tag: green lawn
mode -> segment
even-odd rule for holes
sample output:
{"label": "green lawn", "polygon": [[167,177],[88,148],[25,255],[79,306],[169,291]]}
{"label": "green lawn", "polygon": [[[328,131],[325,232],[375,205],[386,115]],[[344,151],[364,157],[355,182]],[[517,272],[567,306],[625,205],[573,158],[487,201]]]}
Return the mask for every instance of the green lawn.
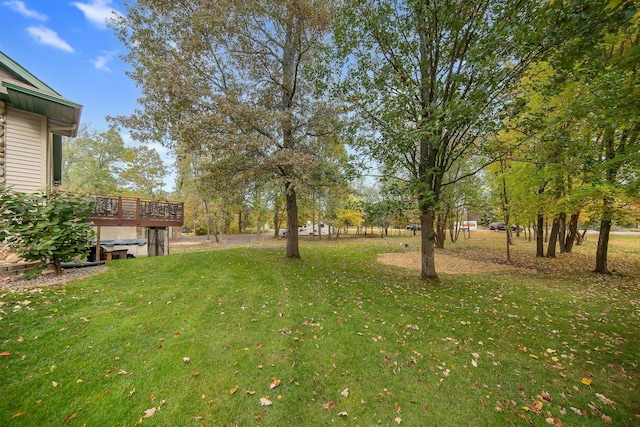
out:
{"label": "green lawn", "polygon": [[153,426],[240,426],[410,425],[450,426],[470,425],[638,425],[640,421],[640,294],[637,280],[594,276],[556,277],[489,274],[484,276],[442,275],[440,284],[421,283],[416,272],[377,264],[377,253],[402,250],[397,239],[371,239],[337,244],[302,243],[303,261],[284,260],[282,248],[250,247],[111,262],[106,273],[62,286],[0,291],[0,425]]}

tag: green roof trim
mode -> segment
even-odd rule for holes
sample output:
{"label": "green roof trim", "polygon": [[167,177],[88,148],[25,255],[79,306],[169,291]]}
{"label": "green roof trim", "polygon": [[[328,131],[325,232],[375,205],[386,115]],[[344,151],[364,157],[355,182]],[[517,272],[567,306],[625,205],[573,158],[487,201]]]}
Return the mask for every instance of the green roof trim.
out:
{"label": "green roof trim", "polygon": [[60,94],[39,79],[28,71],[23,67],[13,60],[4,54],[5,53],[0,52],[0,61],[3,65],[23,79],[28,82],[35,87],[41,90],[49,91],[56,95],[60,96]]}
{"label": "green roof trim", "polygon": [[56,103],[72,108],[77,109],[81,109],[82,105],[75,103],[65,99],[58,96],[54,96],[35,90],[19,85],[4,81],[2,81],[2,85],[8,89],[20,92],[27,95],[43,99],[43,100]]}
{"label": "green roof trim", "polygon": [[0,52],[0,65],[11,73],[11,77],[0,79],[0,100],[7,101],[13,108],[45,116],[47,117],[47,125],[51,132],[58,135],[73,137],[77,135],[82,109],[82,105],[69,101],[3,53]]}

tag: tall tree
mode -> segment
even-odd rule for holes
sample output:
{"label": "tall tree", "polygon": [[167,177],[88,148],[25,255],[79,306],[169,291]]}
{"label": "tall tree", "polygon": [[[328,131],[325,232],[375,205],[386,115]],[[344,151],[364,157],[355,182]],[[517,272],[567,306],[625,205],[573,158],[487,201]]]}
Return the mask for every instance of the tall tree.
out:
{"label": "tall tree", "polygon": [[606,274],[610,273],[607,262],[609,234],[617,213],[622,205],[630,204],[637,195],[640,172],[640,106],[637,101],[640,97],[640,71],[637,66],[640,55],[640,16],[636,15],[631,26],[622,28],[604,38],[595,51],[577,66],[577,72],[584,91],[576,108],[583,112],[584,124],[592,142],[594,166],[592,182],[598,189],[601,201],[600,218],[600,230],[595,263],[595,272]]}
{"label": "tall tree", "polygon": [[116,130],[110,129],[105,132],[98,132],[88,124],[81,126],[77,138],[66,138],[64,142],[62,162],[63,184],[68,187],[86,192],[91,192],[107,194],[114,194],[122,188],[119,179],[119,175],[124,165],[125,153],[127,149],[121,136]]}
{"label": "tall tree", "polygon": [[126,188],[130,189],[139,195],[154,198],[165,196],[163,188],[164,184],[164,178],[169,174],[159,153],[155,150],[146,146],[140,146],[129,148],[125,151],[124,156],[125,165],[120,175]]}
{"label": "tall tree", "polygon": [[[352,0],[345,3],[336,27],[336,40],[342,56],[348,58],[345,64],[347,77],[342,88],[363,120],[357,125],[361,136],[368,125],[369,134],[353,142],[392,170],[404,169],[410,172],[413,192],[418,199],[421,211],[422,241],[421,277],[425,279],[437,279],[434,259],[434,222],[443,186],[450,185],[444,178],[456,161],[480,150],[486,137],[494,133],[500,125],[501,114],[511,99],[510,90],[528,67],[562,42],[573,40],[574,34],[592,34],[612,11],[599,2],[584,1],[524,1],[502,0],[465,1],[403,0]],[[579,43],[586,43],[588,38],[580,38]],[[571,49],[580,49],[578,42]]]}
{"label": "tall tree", "polygon": [[316,90],[316,83],[322,76],[313,72],[329,23],[332,3],[309,0],[255,1],[228,0],[224,1],[180,1],[137,0],[126,3],[127,12],[115,20],[112,26],[129,51],[125,58],[134,68],[128,75],[142,88],[141,108],[128,117],[116,117],[116,122],[130,129],[138,140],[161,142],[174,148],[178,143],[183,149],[204,151],[218,162],[231,156],[243,159],[232,173],[246,178],[247,182],[266,180],[280,182],[285,192],[288,225],[286,257],[299,259],[297,212],[297,194],[306,173],[313,170],[318,161],[313,149],[327,133],[331,109]]}

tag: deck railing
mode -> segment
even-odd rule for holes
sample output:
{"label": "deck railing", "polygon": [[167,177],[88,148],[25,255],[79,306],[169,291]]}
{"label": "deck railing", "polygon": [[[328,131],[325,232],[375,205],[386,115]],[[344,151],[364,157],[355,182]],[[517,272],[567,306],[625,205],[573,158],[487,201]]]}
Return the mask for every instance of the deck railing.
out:
{"label": "deck railing", "polygon": [[97,196],[93,214],[86,219],[97,226],[132,226],[155,227],[182,226],[184,217],[184,204],[180,202],[158,201],[143,200],[135,198],[101,196]]}

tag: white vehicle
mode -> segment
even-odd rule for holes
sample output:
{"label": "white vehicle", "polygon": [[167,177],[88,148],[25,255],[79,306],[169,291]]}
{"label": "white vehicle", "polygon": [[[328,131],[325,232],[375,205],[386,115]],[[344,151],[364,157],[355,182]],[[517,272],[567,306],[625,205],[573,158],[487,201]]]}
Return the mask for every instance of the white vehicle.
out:
{"label": "white vehicle", "polygon": [[299,227],[298,231],[298,235],[301,236],[317,236],[318,234],[317,230],[315,227],[307,226],[302,226],[304,227]]}
{"label": "white vehicle", "polygon": [[[318,231],[316,227],[307,226],[303,226],[298,228],[298,236],[318,236]],[[283,237],[286,237],[287,233],[287,229],[283,229],[285,230],[280,230],[279,235]]]}

